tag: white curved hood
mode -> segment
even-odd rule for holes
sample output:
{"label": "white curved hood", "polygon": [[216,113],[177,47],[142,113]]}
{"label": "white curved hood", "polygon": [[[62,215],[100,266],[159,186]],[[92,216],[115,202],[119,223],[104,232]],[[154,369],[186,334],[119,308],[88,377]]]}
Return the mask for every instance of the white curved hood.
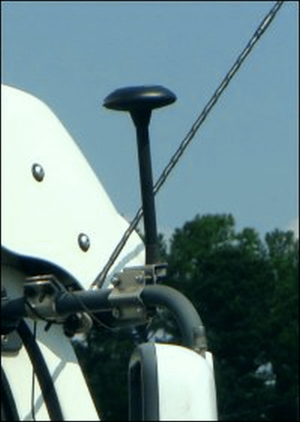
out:
{"label": "white curved hood", "polygon": [[[1,90],[2,133],[1,138],[1,160],[2,246],[15,254],[43,259],[62,267],[80,282],[83,287],[88,288],[102,269],[129,224],[117,212],[105,191],[79,149],[67,131],[49,108],[42,102],[31,95],[17,89],[2,85]],[[144,246],[138,235],[133,233],[115,264],[119,270],[125,265],[144,265]],[[86,252],[79,247],[78,236],[83,233],[89,237],[90,248]],[[40,165],[44,173],[43,179],[39,181],[34,177],[32,169],[34,164]]]}

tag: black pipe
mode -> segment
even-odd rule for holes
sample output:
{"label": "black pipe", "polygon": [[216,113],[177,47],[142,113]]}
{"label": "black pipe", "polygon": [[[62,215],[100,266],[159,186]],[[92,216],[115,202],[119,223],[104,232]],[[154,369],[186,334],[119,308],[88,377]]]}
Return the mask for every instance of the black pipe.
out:
{"label": "black pipe", "polygon": [[153,182],[151,158],[148,126],[150,119],[151,111],[146,109],[143,113],[135,111],[136,112],[130,112],[136,128],[140,180],[142,202],[143,208],[145,237],[146,259],[146,264],[151,264],[157,262],[158,255],[157,234],[156,214],[155,209],[155,203],[153,191]]}
{"label": "black pipe", "polygon": [[[74,313],[87,311],[92,312],[99,312],[113,309],[112,308],[107,296],[111,293],[111,289],[104,289],[102,290],[92,290],[60,293],[54,301],[53,314],[51,318],[67,316]],[[46,318],[43,314],[34,308],[29,306],[24,297],[5,301],[1,305],[1,329],[2,333],[9,332],[11,328],[15,328],[19,320],[25,317],[29,317]]]}
{"label": "black pipe", "polygon": [[207,349],[205,333],[205,329],[198,313],[191,302],[182,294],[178,291],[168,286],[156,285],[151,285],[144,288],[141,293],[141,299],[146,306],[163,306],[170,310],[174,316],[180,328],[184,345],[203,355]]}
{"label": "black pipe", "polygon": [[109,302],[108,297],[112,290],[110,289],[103,289],[99,290],[91,290],[72,292],[73,293],[67,292],[63,293],[56,299],[55,304],[55,309],[56,313],[60,316],[65,316],[73,313],[82,312],[94,312],[111,311],[112,309],[111,303]]}
{"label": "black pipe", "polygon": [[1,368],[1,421],[18,421],[20,420],[14,398],[8,381],[4,371],[2,367]]}
{"label": "black pipe", "polygon": [[1,334],[7,334],[14,329],[15,329],[20,320],[27,315],[25,307],[25,301],[24,297],[19,297],[21,298],[11,299],[12,300],[5,299],[1,301]]}
{"label": "black pipe", "polygon": [[64,419],[60,404],[58,398],[51,375],[48,368],[37,342],[32,333],[23,319],[18,326],[18,332],[22,340],[32,364],[35,373],[37,377],[46,406],[49,414],[50,420],[59,421],[63,421]]}
{"label": "black pipe", "polygon": [[[168,286],[156,285],[148,285],[141,290],[140,297],[146,307],[164,306],[172,312],[180,328],[184,345],[202,354],[206,351],[206,339],[204,326],[198,314],[192,303],[180,292]],[[112,291],[111,289],[102,289],[100,290],[95,290],[61,293],[54,302],[53,317],[65,316],[79,312],[92,312],[111,311],[113,306],[108,297]],[[5,319],[11,319],[10,305],[17,315],[22,316],[26,316],[22,312],[28,314],[24,305],[24,298],[9,301],[1,310],[2,318],[5,327]],[[124,297],[124,304],[126,304],[126,297]],[[21,308],[17,309],[16,303]],[[122,293],[119,294],[121,299]],[[122,301],[119,302],[121,307]]]}

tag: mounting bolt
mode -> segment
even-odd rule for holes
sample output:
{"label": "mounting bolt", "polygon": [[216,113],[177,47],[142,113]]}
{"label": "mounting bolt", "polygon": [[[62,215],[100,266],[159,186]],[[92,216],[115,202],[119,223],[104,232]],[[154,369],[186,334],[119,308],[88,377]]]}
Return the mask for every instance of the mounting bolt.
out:
{"label": "mounting bolt", "polygon": [[121,280],[118,278],[120,277],[114,276],[111,281],[111,284],[115,287],[119,286],[121,284]]}
{"label": "mounting bolt", "polygon": [[84,233],[80,233],[78,237],[78,243],[82,251],[86,252],[90,247],[90,241],[89,237],[85,234]]}
{"label": "mounting bolt", "polygon": [[136,312],[141,315],[143,314],[144,310],[142,306],[138,306],[136,309]]}
{"label": "mounting bolt", "polygon": [[45,173],[43,168],[40,164],[36,163],[35,162],[32,166],[32,171],[33,177],[34,177],[36,181],[40,182],[44,179]]}
{"label": "mounting bolt", "polygon": [[137,284],[143,284],[144,280],[144,277],[141,275],[137,275],[136,277],[135,275],[135,280]]}
{"label": "mounting bolt", "polygon": [[121,315],[120,310],[117,308],[113,308],[112,310],[112,314],[115,319],[119,319]]}
{"label": "mounting bolt", "polygon": [[4,334],[5,335],[1,335],[1,342],[6,343],[8,342],[8,335]]}

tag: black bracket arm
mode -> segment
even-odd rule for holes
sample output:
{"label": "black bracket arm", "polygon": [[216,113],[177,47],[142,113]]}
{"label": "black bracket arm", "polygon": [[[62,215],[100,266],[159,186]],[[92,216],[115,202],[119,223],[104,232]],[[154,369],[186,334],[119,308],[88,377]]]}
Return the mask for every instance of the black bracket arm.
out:
{"label": "black bracket arm", "polygon": [[25,284],[23,297],[10,300],[6,297],[2,297],[1,310],[1,332],[6,332],[15,327],[22,318],[27,317],[45,320],[49,322],[65,322],[69,316],[78,314],[92,316],[101,312],[111,312],[113,319],[112,326],[122,326],[126,325],[133,326],[146,323],[158,307],[163,306],[170,310],[174,316],[180,328],[184,345],[205,356],[206,346],[206,340],[204,326],[196,310],[190,301],[182,294],[176,290],[166,286],[154,284],[152,280],[157,280],[166,269],[162,266],[149,265],[144,267],[136,267],[125,269],[113,278],[113,288],[106,289],[68,292],[55,277],[51,275],[38,276],[27,280]]}

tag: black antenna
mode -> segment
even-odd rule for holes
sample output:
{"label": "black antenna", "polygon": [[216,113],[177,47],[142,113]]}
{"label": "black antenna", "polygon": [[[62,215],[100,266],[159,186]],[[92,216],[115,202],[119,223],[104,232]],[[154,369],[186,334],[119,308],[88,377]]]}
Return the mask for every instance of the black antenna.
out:
{"label": "black antenna", "polygon": [[[179,146],[168,163],[154,186],[154,195],[158,192],[175,166],[178,162],[185,150],[192,140],[202,124],[225,90],[251,51],[275,17],[284,2],[278,0],[275,4],[264,18],[243,50],[239,55],[234,63],[208,102]],[[92,284],[92,287],[101,288],[103,285],[110,269],[119,255],[133,231],[137,226],[143,214],[143,209],[141,206],[117,245],[108,261],[100,273],[96,278]]]}
{"label": "black antenna", "polygon": [[146,264],[152,264],[157,262],[157,231],[153,183],[151,159],[149,135],[148,129],[152,110],[158,108],[168,105],[176,101],[176,96],[169,90],[161,86],[140,86],[136,87],[130,87],[119,89],[111,93],[104,101],[103,105],[107,108],[120,111],[129,111],[136,128],[141,190],[144,220],[146,255]]}

